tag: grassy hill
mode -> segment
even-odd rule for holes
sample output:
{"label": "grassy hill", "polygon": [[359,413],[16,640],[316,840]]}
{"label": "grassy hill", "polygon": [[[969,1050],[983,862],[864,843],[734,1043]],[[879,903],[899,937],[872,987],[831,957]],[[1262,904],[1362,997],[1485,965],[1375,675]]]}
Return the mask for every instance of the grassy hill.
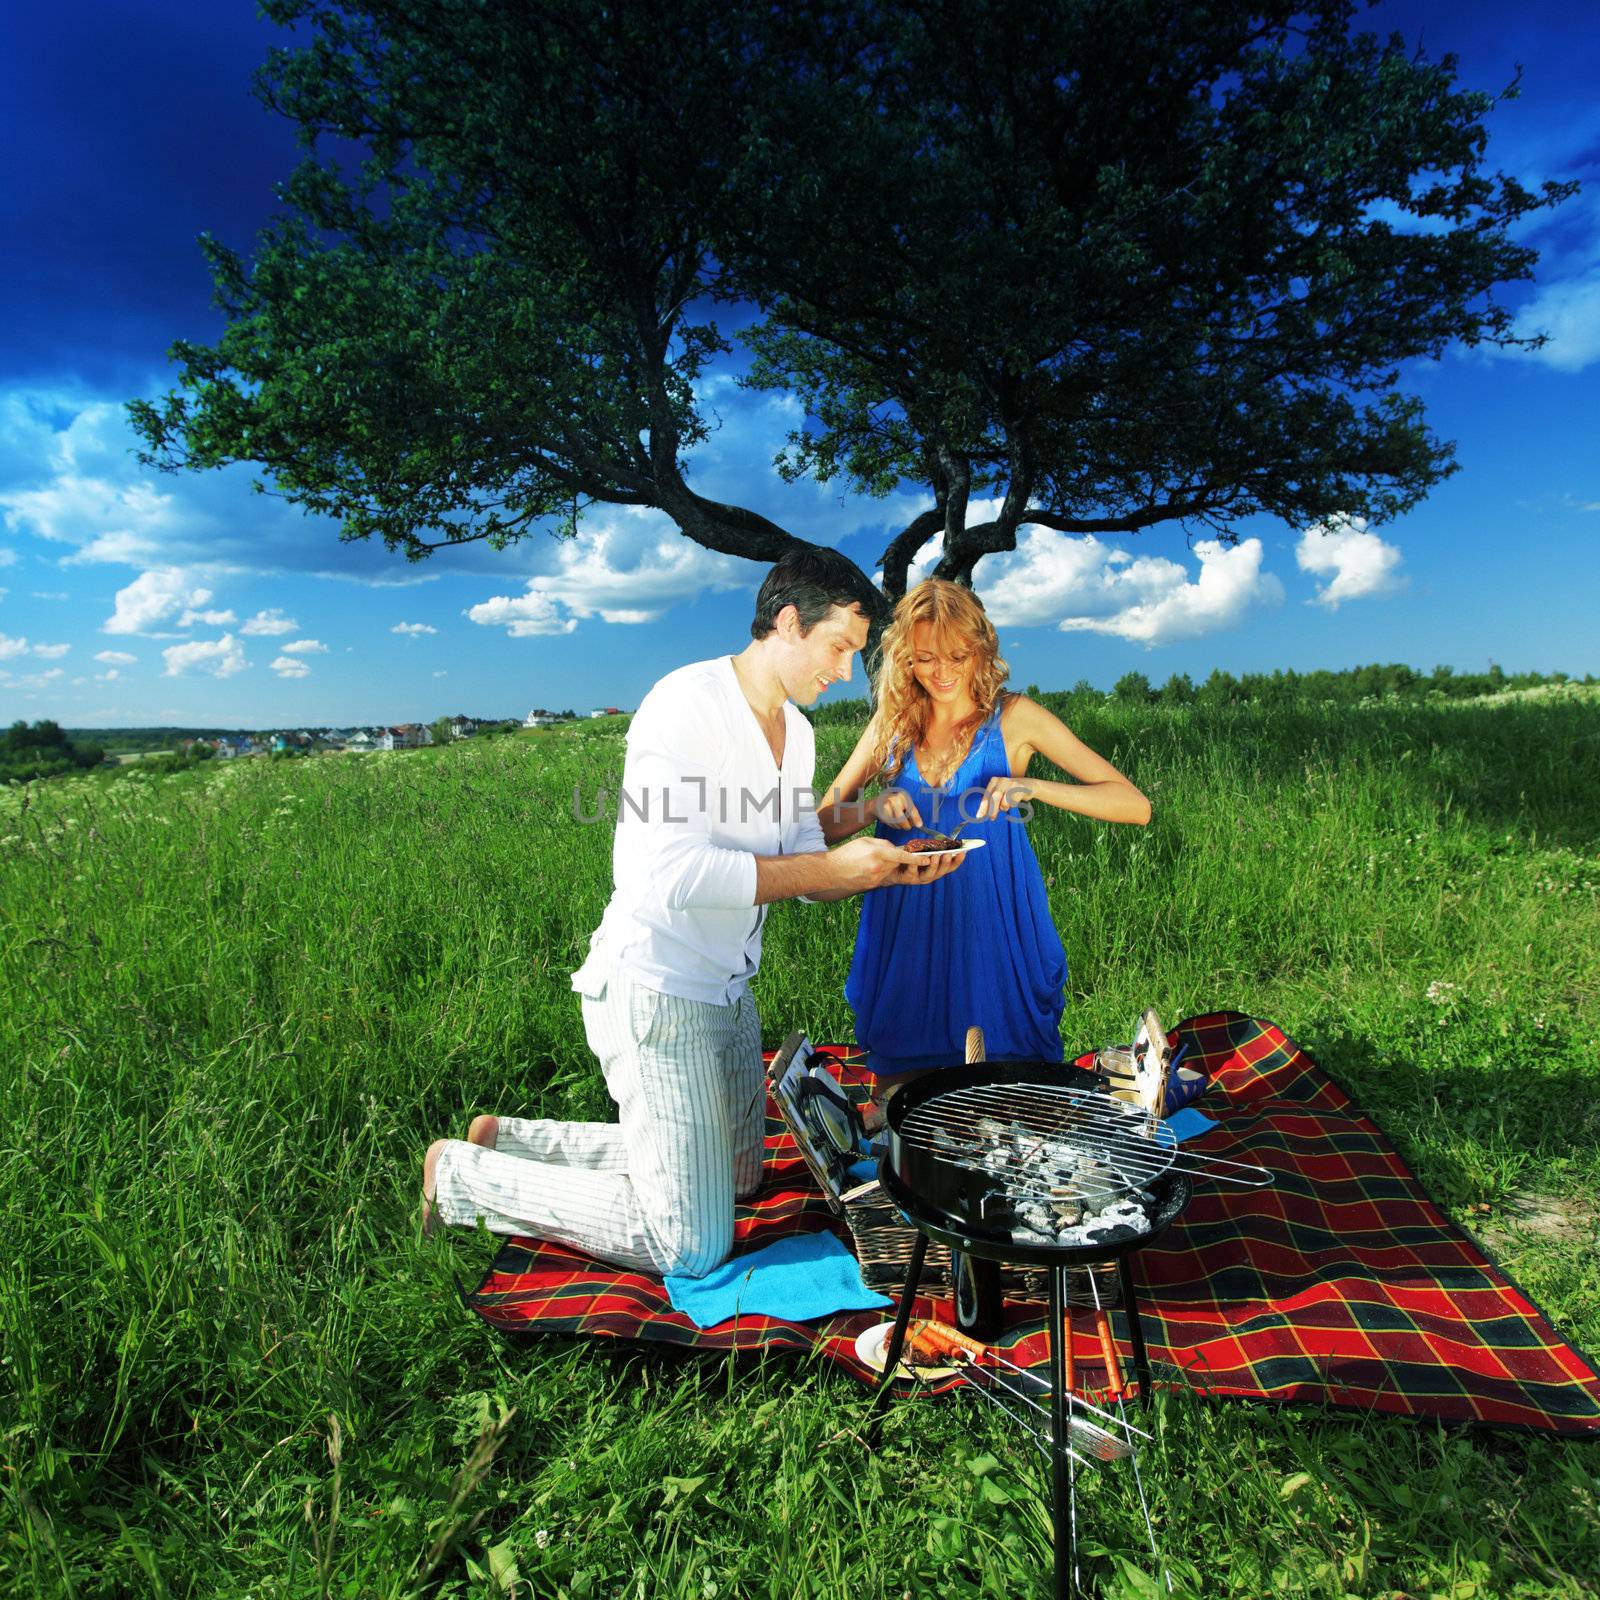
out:
{"label": "grassy hill", "polygon": [[[571,805],[621,773],[619,725],[352,760],[241,763],[0,791],[0,1134],[7,1152],[0,1267],[0,1592],[19,1595],[386,1596],[513,1593],[594,1598],[1042,1596],[1049,1566],[1035,1455],[989,1414],[961,1404],[895,1407],[880,1457],[860,1450],[861,1390],[816,1364],[684,1361],[579,1343],[506,1346],[462,1310],[455,1290],[489,1259],[489,1239],[415,1236],[418,1161],[427,1141],[480,1111],[603,1116],[608,1104],[566,981],[608,896],[610,827],[576,824]],[[1501,1260],[1578,1344],[1600,1349],[1595,1193],[1600,1177],[1600,785],[1600,708],[1591,696],[1479,703],[1275,709],[1082,703],[1074,724],[1152,796],[1152,826],[1121,830],[1042,810],[1031,826],[1071,965],[1065,1035],[1075,1049],[1124,1036],[1142,1004],[1169,1017],[1229,1005],[1278,1020],[1378,1117],[1450,1216],[1493,1235]],[[1247,1596],[1580,1596],[1600,1566],[1594,1449],[1176,1397],[1162,1404],[1143,1476],[1186,1593]],[[858,912],[851,902],[776,909],[756,994],[769,1044],[802,1024],[817,1038],[849,1035],[842,986]],[[1151,1596],[1141,1516],[1125,1476],[1090,1478],[1083,1513],[1103,1594]],[[858,731],[841,719],[819,727],[819,777],[841,761]]]}

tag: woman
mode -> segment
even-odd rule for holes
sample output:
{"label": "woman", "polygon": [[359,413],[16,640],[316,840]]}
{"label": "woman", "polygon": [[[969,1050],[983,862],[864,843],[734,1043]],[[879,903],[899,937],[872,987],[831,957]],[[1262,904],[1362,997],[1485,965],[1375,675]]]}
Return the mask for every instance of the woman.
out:
{"label": "woman", "polygon": [[[874,1074],[884,1080],[962,1062],[967,1027],[982,1027],[988,1060],[1060,1060],[1066,962],[1025,822],[1039,803],[1100,820],[1145,824],[1151,807],[1139,790],[1044,707],[1002,688],[1008,670],[999,653],[995,630],[972,592],[933,578],[903,597],[883,638],[875,714],[817,813],[830,844],[876,820],[878,835],[902,844],[917,831],[950,832],[962,823],[961,840],[981,841],[956,871],[925,890],[887,888],[865,897],[846,994],[856,1016],[856,1037]],[[1074,781],[1061,783],[1026,776],[1034,754],[1043,754]],[[858,799],[874,780],[885,785],[868,801]]]}

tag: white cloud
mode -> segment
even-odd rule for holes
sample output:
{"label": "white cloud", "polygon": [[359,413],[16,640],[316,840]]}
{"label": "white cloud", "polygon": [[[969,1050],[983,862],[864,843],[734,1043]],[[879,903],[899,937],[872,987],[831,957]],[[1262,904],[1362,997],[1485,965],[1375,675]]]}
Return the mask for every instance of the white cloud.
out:
{"label": "white cloud", "polygon": [[[380,589],[412,587],[440,581],[442,574],[436,572],[419,574],[414,573],[398,574],[342,572],[329,570],[311,569],[303,575],[323,580],[349,583],[369,588]],[[284,569],[260,569],[280,575]]]}
{"label": "white cloud", "polygon": [[300,679],[308,676],[311,670],[309,664],[302,660],[290,655],[280,655],[270,663],[271,669],[284,679]]}
{"label": "white cloud", "polygon": [[513,637],[570,634],[581,620],[596,618],[619,626],[653,622],[671,607],[708,592],[747,589],[761,574],[752,564],[711,552],[684,537],[663,513],[645,508],[617,508],[588,514],[577,538],[558,545],[557,570],[530,578],[522,596],[496,595],[467,609],[468,619],[483,626],[504,626]]}
{"label": "white cloud", "polygon": [[[1100,632],[1152,646],[1182,639],[1200,637],[1236,625],[1252,608],[1280,605],[1284,592],[1277,578],[1262,571],[1263,547],[1255,538],[1230,548],[1219,541],[1200,541],[1192,548],[1200,569],[1193,579],[1186,565],[1164,556],[1136,555],[1090,536],[1072,536],[1035,526],[1022,527],[1016,552],[988,558],[976,568],[976,584],[990,617],[998,627],[1054,625],[1063,631]],[[937,559],[936,546],[918,565],[925,573]],[[973,520],[993,513],[977,506]]]}
{"label": "white cloud", "polygon": [[233,610],[186,610],[178,619],[176,626],[182,630],[198,625],[205,626],[232,626],[237,620]]}
{"label": "white cloud", "polygon": [[179,676],[191,669],[201,670],[219,678],[231,677],[249,666],[243,651],[231,634],[224,634],[220,639],[212,641],[192,641],[165,648],[162,653],[166,663],[166,676]]}
{"label": "white cloud", "polygon": [[0,547],[0,569],[15,565],[19,559],[17,552],[9,547]]}
{"label": "white cloud", "polygon": [[326,653],[328,647],[319,640],[308,638],[291,642],[281,647],[286,654],[303,654]]}
{"label": "white cloud", "polygon": [[31,646],[25,636],[12,637],[0,632],[0,660],[15,659],[30,653],[41,659],[56,660],[65,656],[72,648],[70,644],[36,644]]}
{"label": "white cloud", "polygon": [[533,586],[541,580],[530,580],[529,592],[520,597],[496,596],[469,608],[466,614],[472,622],[485,626],[504,625],[512,637],[522,637],[570,634],[577,628],[577,618],[563,617],[556,602],[547,595],[536,592]]}
{"label": "white cloud", "polygon": [[52,668],[38,673],[17,677],[6,676],[6,686],[14,689],[33,690],[46,688],[64,676],[64,670],[60,668]]}
{"label": "white cloud", "polygon": [[130,653],[113,650],[104,650],[96,653],[94,659],[99,662],[108,664],[121,665],[135,664],[137,658]]}
{"label": "white cloud", "polygon": [[1198,541],[1192,549],[1200,568],[1192,582],[1185,567],[1166,558],[1144,556],[1129,559],[1125,552],[1111,552],[1120,562],[1100,577],[1101,596],[1114,604],[1109,614],[1068,616],[1059,623],[1060,630],[1098,632],[1151,646],[1202,637],[1239,624],[1254,611],[1281,604],[1284,592],[1278,578],[1262,571],[1263,548],[1260,540],[1248,539],[1231,548],[1215,540]]}
{"label": "white cloud", "polygon": [[[145,569],[161,566],[201,566],[237,573],[301,573],[327,567],[333,554],[351,570],[326,572],[327,576],[365,582],[362,567],[379,574],[394,558],[366,547],[340,547],[335,525],[325,518],[308,516],[289,503],[252,494],[256,469],[240,464],[209,473],[166,476],[139,464],[121,395],[101,397],[74,386],[0,385],[0,518],[8,528],[64,546],[63,565],[110,561]],[[262,562],[262,551],[271,551],[272,564]]]}
{"label": "white cloud", "polygon": [[1566,372],[1578,372],[1600,359],[1600,266],[1584,277],[1553,282],[1544,286],[1519,312],[1514,329],[1520,337],[1548,334],[1548,342],[1536,351],[1506,351],[1512,355],[1520,356]]}
{"label": "white cloud", "polygon": [[1407,580],[1396,573],[1402,557],[1399,549],[1368,530],[1367,519],[1340,514],[1304,530],[1295,551],[1300,569],[1331,580],[1322,584],[1311,602],[1336,609],[1343,601],[1392,595],[1405,587]]}
{"label": "white cloud", "polygon": [[435,678],[441,678],[448,675],[446,670],[435,670],[432,675]]}
{"label": "white cloud", "polygon": [[434,635],[438,633],[438,628],[422,623],[401,622],[393,626],[390,631],[395,634],[416,637],[427,635]]}
{"label": "white cloud", "polygon": [[269,608],[259,612],[241,626],[240,631],[243,635],[273,637],[299,631],[299,624],[295,621],[285,617],[279,608]]}
{"label": "white cloud", "polygon": [[411,573],[390,554],[367,544],[341,544],[336,523],[281,500],[254,495],[251,484],[259,475],[254,466],[236,464],[211,473],[165,476],[138,463],[121,396],[102,398],[73,386],[0,385],[0,523],[65,547],[63,566],[109,561],[146,569],[157,566],[204,566],[217,573],[308,576],[381,588],[439,581],[439,573]]}
{"label": "white cloud", "polygon": [[[160,562],[175,537],[199,532],[200,519],[169,490],[158,489],[154,475],[141,473],[130,451],[131,439],[121,406],[111,401],[85,401],[82,396],[15,389],[6,395],[0,422],[0,444],[18,446],[17,454],[32,465],[36,481],[0,492],[0,508],[7,528],[74,547],[67,562],[110,560],[145,566]],[[35,476],[41,464],[49,475],[41,479]]]}
{"label": "white cloud", "polygon": [[31,598],[39,600],[55,602],[63,602],[71,599],[70,594],[65,592],[51,591],[32,591]]}
{"label": "white cloud", "polygon": [[[1035,526],[1021,528],[1016,552],[988,558],[977,566],[975,578],[988,613],[997,627],[1056,624],[1065,616],[1115,610],[1122,602],[1116,590],[1118,569],[1134,561],[1128,553],[1105,544],[1091,536],[1071,536]],[[930,570],[938,558],[937,546],[918,566]],[[1181,581],[1183,570],[1167,562]]]}
{"label": "white cloud", "polygon": [[119,670],[113,666],[103,673],[94,675],[96,681],[104,682],[117,680],[120,676]]}
{"label": "white cloud", "polygon": [[140,634],[153,632],[157,626],[181,611],[205,605],[211,597],[210,589],[192,586],[192,577],[178,566],[149,569],[116,594],[114,614],[103,626],[103,632],[114,634]]}

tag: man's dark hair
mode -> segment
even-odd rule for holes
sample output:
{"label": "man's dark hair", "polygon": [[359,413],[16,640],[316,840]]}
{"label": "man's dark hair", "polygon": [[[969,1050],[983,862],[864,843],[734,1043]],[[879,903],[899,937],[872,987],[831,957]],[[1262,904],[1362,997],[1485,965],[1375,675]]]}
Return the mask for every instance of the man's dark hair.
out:
{"label": "man's dark hair", "polygon": [[760,588],[750,634],[759,641],[773,632],[778,614],[787,604],[796,606],[802,634],[806,634],[836,606],[846,608],[856,604],[869,620],[885,610],[883,596],[865,579],[856,565],[833,549],[799,544],[788,551],[772,569]]}

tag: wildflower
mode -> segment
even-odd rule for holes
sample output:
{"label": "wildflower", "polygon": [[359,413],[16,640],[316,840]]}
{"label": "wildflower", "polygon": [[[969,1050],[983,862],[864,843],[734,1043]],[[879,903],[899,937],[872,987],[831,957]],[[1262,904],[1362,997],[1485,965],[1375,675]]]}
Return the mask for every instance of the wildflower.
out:
{"label": "wildflower", "polygon": [[548,1547],[551,1537],[549,1529],[541,1528],[534,1532],[534,1542],[539,1549],[544,1549]]}
{"label": "wildflower", "polygon": [[1443,1005],[1451,1003],[1458,991],[1456,984],[1439,980],[1435,980],[1429,984],[1425,992],[1427,999],[1437,1004]]}

